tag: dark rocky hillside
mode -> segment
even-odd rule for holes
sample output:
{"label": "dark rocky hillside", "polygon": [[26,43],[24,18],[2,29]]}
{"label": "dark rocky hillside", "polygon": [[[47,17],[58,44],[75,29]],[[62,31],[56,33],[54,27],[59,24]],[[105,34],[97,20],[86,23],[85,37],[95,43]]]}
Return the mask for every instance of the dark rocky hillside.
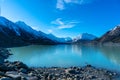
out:
{"label": "dark rocky hillside", "polygon": [[98,41],[102,43],[108,42],[119,43],[120,41],[120,26],[118,26],[113,29],[104,34],[102,37],[97,40]]}
{"label": "dark rocky hillside", "polygon": [[51,44],[55,44],[58,43],[52,40],[46,36],[47,34],[42,33],[44,32],[37,31],[33,29],[29,26],[28,26],[24,23],[23,22],[15,23],[14,23],[3,17],[0,17],[0,46],[4,47],[5,46],[9,47],[14,46],[21,46],[33,44],[42,44],[47,45]]}

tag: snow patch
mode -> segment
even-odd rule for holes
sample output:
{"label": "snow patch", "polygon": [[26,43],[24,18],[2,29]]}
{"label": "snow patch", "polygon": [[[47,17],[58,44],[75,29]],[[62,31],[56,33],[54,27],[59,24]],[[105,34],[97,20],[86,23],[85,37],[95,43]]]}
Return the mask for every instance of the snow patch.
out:
{"label": "snow patch", "polygon": [[97,39],[97,37],[91,34],[85,33],[78,35],[77,37],[73,39],[73,41],[84,40],[94,40],[96,37]]}
{"label": "snow patch", "polygon": [[15,31],[17,35],[21,36],[20,35],[19,30],[17,25],[16,25],[12,22],[3,17],[0,17],[0,25],[3,25],[0,27],[4,27],[2,28],[6,27],[10,29],[11,30]]}
{"label": "snow patch", "polygon": [[16,22],[16,26],[17,24],[19,28],[29,33],[30,33],[34,34],[36,38],[40,36],[39,32],[35,30],[29,26],[25,23],[21,21],[17,21],[19,22]]}

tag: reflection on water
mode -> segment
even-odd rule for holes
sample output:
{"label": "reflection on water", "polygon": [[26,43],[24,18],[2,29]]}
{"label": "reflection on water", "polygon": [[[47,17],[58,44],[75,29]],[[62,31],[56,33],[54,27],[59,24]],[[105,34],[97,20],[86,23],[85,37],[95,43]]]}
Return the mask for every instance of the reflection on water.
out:
{"label": "reflection on water", "polygon": [[118,47],[106,47],[90,46],[71,45],[38,45],[40,46],[33,45],[35,46],[31,45],[33,46],[22,47],[12,48],[11,49],[14,55],[13,55],[8,59],[12,61],[19,60],[23,62],[29,66],[36,67],[42,67],[47,66],[45,67],[57,66],[61,67],[76,66],[83,66],[87,64],[90,64],[95,66],[100,67],[106,68],[114,70],[119,69],[120,72],[120,48]]}
{"label": "reflection on water", "polygon": [[110,47],[112,46],[107,47],[103,46],[105,47],[100,47],[101,51],[102,54],[103,52],[105,56],[114,63],[118,65],[120,65],[120,47]]}

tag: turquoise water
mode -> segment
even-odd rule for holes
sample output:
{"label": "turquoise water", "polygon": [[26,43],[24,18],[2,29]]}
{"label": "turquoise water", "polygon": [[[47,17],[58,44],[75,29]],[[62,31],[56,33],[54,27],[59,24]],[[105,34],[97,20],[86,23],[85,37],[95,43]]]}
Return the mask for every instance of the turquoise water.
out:
{"label": "turquoise water", "polygon": [[9,59],[10,61],[14,61],[18,60],[23,62],[29,66],[32,67],[53,67],[51,66],[62,67],[79,66],[83,66],[87,64],[90,64],[96,67],[100,67],[109,69],[111,70],[120,71],[120,47],[111,47],[89,46],[71,45],[38,45],[31,45],[33,46],[29,46],[21,47],[11,48],[11,50],[13,54]]}

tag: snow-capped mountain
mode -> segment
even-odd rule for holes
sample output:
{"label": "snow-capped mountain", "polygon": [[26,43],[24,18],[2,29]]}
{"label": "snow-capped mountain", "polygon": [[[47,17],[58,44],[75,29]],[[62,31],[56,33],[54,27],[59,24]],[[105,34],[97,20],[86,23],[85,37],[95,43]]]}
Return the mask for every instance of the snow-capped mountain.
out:
{"label": "snow-capped mountain", "polygon": [[52,34],[48,34],[47,37],[57,42],[64,43],[72,42],[72,39],[70,37],[60,38],[57,37]]}
{"label": "snow-capped mountain", "polygon": [[120,25],[117,26],[104,34],[101,38],[98,39],[99,42],[111,42],[116,43],[120,42]]}
{"label": "snow-capped mountain", "polygon": [[48,38],[46,34],[40,31],[39,32],[33,29],[29,26],[25,24],[26,23],[20,21],[15,23],[14,23],[7,19],[3,17],[0,17],[0,42],[1,46],[19,46],[33,44],[56,44],[56,42],[49,38]]}
{"label": "snow-capped mountain", "polygon": [[40,31],[37,31],[33,29],[29,26],[23,22],[21,21],[19,21],[15,23],[5,18],[0,16],[0,42],[1,46],[20,46],[34,44],[51,44],[66,43],[72,41],[71,38],[59,38],[51,34],[46,34]]}
{"label": "snow-capped mountain", "polygon": [[96,39],[97,37],[91,34],[85,33],[79,35],[73,39],[73,42],[82,41],[86,40],[84,41],[90,41]]}
{"label": "snow-capped mountain", "polygon": [[46,38],[50,39],[55,42],[58,43],[65,43],[73,39],[69,38],[70,39],[66,38],[59,38],[55,36],[52,34],[46,34],[40,31],[37,31],[33,29],[29,26],[23,22],[21,21],[19,21],[15,23],[17,24],[17,25],[22,28],[22,30],[26,31],[26,32],[31,34],[32,33],[33,34],[35,38]]}
{"label": "snow-capped mountain", "polygon": [[21,21],[19,21],[15,23],[19,28],[20,30],[30,34],[34,36],[33,37],[37,39],[38,38],[44,38],[48,35],[40,31],[37,31],[33,29],[25,23]]}
{"label": "snow-capped mountain", "polygon": [[22,30],[26,31],[27,33],[31,33],[35,36],[38,37],[39,35],[37,31],[33,29],[29,26],[23,22],[21,21],[19,21],[14,24],[18,25],[18,29],[19,28]]}

